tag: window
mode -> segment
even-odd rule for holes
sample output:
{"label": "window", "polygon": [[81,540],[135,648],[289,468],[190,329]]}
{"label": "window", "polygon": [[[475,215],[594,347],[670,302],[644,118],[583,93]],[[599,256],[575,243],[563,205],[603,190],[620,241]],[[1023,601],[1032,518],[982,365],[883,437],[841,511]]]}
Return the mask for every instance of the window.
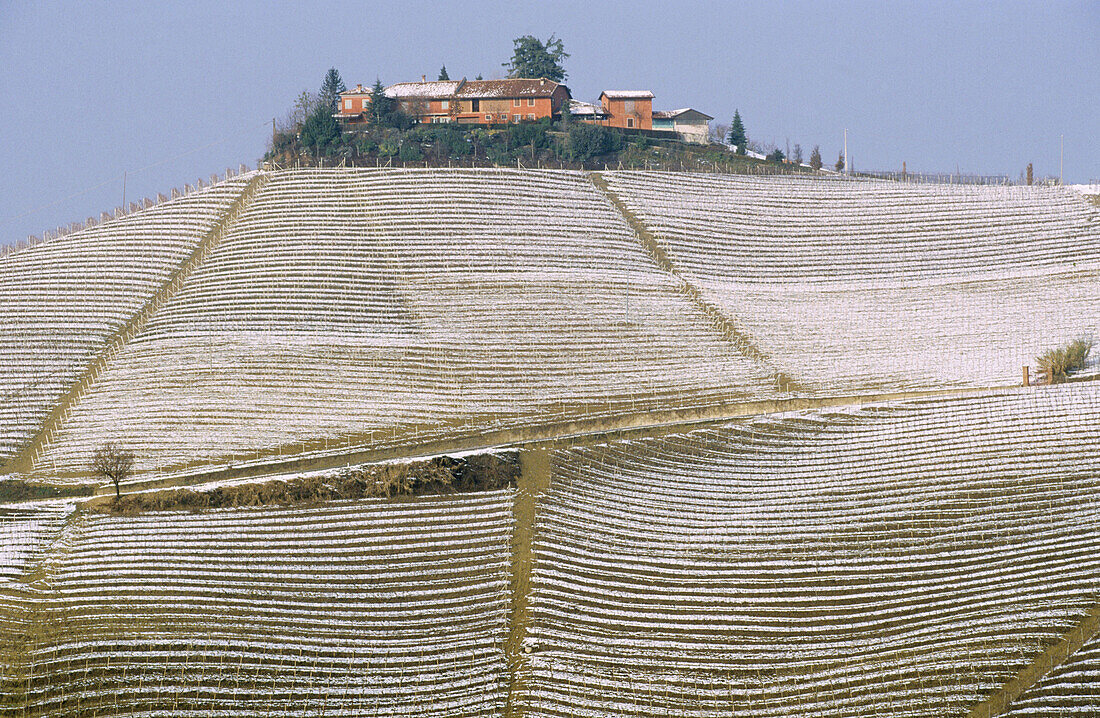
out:
{"label": "window", "polygon": [[363,98],[361,102],[362,104],[362,108],[364,111],[368,109],[369,102],[368,98]]}
{"label": "window", "polygon": [[634,122],[634,118],[627,118],[627,126],[628,128],[632,128],[635,126]]}
{"label": "window", "polygon": [[530,108],[535,106],[535,99],[533,98],[529,98],[527,104]]}
{"label": "window", "polygon": [[534,113],[530,113],[528,114],[527,115],[527,119],[530,120],[535,120],[536,118]]}
{"label": "window", "polygon": [[513,122],[518,124],[521,120],[521,115],[519,114],[514,114],[513,117]]}
{"label": "window", "polygon": [[349,110],[352,109],[352,100],[350,99],[345,99],[344,104],[345,109]]}
{"label": "window", "polygon": [[506,113],[500,113],[499,116],[499,120],[503,122],[507,122],[508,118],[508,114]]}
{"label": "window", "polygon": [[513,101],[513,106],[515,107],[519,107],[521,103],[520,99],[516,97]]}
{"label": "window", "polygon": [[480,112],[480,106],[479,108],[480,101],[477,99],[473,99],[471,102],[471,112]]}
{"label": "window", "polygon": [[493,118],[491,114],[486,114],[485,117],[486,122],[491,122]]}
{"label": "window", "polygon": [[445,111],[449,110],[449,100],[442,100],[441,103],[441,109]]}

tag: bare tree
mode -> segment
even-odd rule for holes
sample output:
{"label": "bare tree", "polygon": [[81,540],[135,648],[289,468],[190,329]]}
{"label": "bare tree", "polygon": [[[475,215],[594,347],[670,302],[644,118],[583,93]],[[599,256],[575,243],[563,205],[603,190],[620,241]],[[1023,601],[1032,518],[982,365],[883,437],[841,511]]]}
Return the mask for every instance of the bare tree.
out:
{"label": "bare tree", "polygon": [[108,442],[97,449],[93,457],[92,466],[94,473],[112,482],[116,490],[116,501],[120,499],[120,483],[126,479],[132,471],[134,460],[134,455],[113,442]]}

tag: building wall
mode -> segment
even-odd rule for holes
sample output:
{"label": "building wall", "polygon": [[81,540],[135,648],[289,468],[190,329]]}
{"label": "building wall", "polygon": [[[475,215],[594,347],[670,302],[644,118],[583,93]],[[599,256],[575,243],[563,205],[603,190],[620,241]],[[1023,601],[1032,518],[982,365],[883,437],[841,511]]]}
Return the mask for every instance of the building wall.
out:
{"label": "building wall", "polygon": [[706,122],[699,123],[675,122],[674,129],[683,141],[692,143],[703,144],[707,144],[708,140],[708,126]]}
{"label": "building wall", "polygon": [[[357,113],[367,110],[369,106],[370,95],[364,95],[346,96],[345,94],[340,103],[339,112],[346,114]],[[351,101],[351,107],[347,105],[348,101]]]}
{"label": "building wall", "polygon": [[[605,110],[611,115],[608,121],[599,123],[610,127],[643,129],[648,130],[653,129],[652,122],[652,98],[623,99],[615,98],[607,98],[605,95],[602,99]],[[627,121],[634,119],[633,126]]]}

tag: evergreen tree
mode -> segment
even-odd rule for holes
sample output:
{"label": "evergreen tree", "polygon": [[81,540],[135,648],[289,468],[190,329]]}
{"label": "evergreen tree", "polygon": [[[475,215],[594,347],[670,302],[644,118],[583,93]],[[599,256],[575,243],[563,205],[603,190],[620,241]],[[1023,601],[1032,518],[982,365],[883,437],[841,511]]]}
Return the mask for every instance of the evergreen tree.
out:
{"label": "evergreen tree", "polygon": [[341,135],[339,125],[327,105],[321,104],[315,110],[307,119],[302,126],[300,134],[300,144],[305,147],[313,147],[320,151],[337,142]]}
{"label": "evergreen tree", "polygon": [[476,81],[481,81],[483,80],[483,76],[479,73],[475,78]]}
{"label": "evergreen tree", "polygon": [[731,122],[728,138],[728,144],[736,146],[738,154],[745,154],[747,141],[747,135],[741,118],[738,110],[735,110],[735,114]]}
{"label": "evergreen tree", "polygon": [[437,80],[440,81],[449,81],[450,79],[449,75],[446,68],[444,64],[441,68],[438,75]]}
{"label": "evergreen tree", "polygon": [[819,146],[815,145],[811,153],[809,164],[813,170],[820,170],[823,164]]}
{"label": "evergreen tree", "polygon": [[392,111],[393,104],[393,100],[385,95],[384,87],[379,79],[377,79],[371,90],[371,99],[367,114],[368,123],[375,126],[383,126],[388,119]]}
{"label": "evergreen tree", "polygon": [[346,91],[346,87],[339,73],[334,67],[330,67],[323,81],[319,95],[319,100],[332,111],[334,112],[339,110],[340,93]]}
{"label": "evergreen tree", "polygon": [[568,76],[561,63],[570,55],[564,52],[563,43],[552,34],[545,43],[530,35],[514,39],[514,52],[510,63],[504,63],[503,67],[508,68],[508,78],[545,78],[560,83]]}
{"label": "evergreen tree", "polygon": [[838,159],[835,165],[835,171],[839,172],[843,171],[845,167],[845,158],[842,150],[839,154]]}

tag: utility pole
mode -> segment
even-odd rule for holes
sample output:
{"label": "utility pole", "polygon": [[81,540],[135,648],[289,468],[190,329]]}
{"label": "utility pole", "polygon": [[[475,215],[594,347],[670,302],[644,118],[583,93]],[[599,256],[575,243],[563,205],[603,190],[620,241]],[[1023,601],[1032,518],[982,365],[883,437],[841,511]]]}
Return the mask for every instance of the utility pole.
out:
{"label": "utility pole", "polygon": [[850,169],[851,165],[850,160],[848,153],[847,142],[847,130],[845,127],[844,132],[844,170],[845,174],[850,176]]}
{"label": "utility pole", "polygon": [[276,121],[274,117],[272,119],[272,148],[274,149],[275,145],[276,129]]}
{"label": "utility pole", "polygon": [[1063,184],[1064,155],[1064,133],[1060,137],[1060,166],[1059,185]]}
{"label": "utility pole", "polygon": [[123,178],[122,206],[123,212],[127,211],[126,210],[126,184],[127,174],[124,169]]}

